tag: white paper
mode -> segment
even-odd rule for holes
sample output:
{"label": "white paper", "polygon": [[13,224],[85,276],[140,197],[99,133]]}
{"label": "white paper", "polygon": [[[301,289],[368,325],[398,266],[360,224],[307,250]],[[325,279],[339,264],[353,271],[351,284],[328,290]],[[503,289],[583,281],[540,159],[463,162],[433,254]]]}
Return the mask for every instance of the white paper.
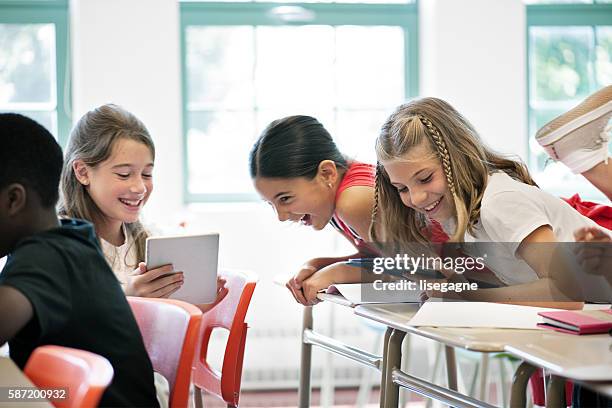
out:
{"label": "white paper", "polygon": [[537,324],[542,322],[542,318],[538,316],[538,312],[554,311],[559,309],[544,308],[483,302],[426,302],[407,324],[414,326],[457,327],[498,328],[529,329],[538,329]]}

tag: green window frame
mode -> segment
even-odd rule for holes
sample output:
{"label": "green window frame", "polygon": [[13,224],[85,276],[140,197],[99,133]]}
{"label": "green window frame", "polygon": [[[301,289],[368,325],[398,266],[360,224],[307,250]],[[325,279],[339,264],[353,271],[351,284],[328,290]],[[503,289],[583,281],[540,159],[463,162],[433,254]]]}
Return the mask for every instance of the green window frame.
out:
{"label": "green window frame", "polygon": [[[55,28],[55,70],[56,74],[55,83],[55,109],[57,116],[57,139],[62,146],[66,144],[71,127],[70,96],[71,98],[69,72],[69,27],[68,0],[26,0],[16,1],[0,0],[0,24],[53,24]],[[1,106],[0,110],[8,110]],[[9,109],[14,110],[10,105]]]}
{"label": "green window frame", "polygon": [[[527,42],[527,74],[528,144],[528,162],[530,169],[538,172],[543,170],[542,162],[538,160],[537,154],[530,147],[537,131],[544,123],[537,123],[533,97],[532,93],[533,87],[531,72],[532,56],[532,45],[530,37],[531,28],[544,27],[586,27],[591,28],[595,34],[596,27],[605,26],[612,26],[612,3],[608,1],[599,1],[595,0],[592,4],[530,4],[526,6],[527,16],[526,38]],[[595,63],[596,57],[594,53],[590,53],[588,62],[590,69],[588,95],[598,89],[597,78],[597,67]],[[591,49],[595,50],[598,44],[598,36],[594,34]],[[581,98],[570,101],[578,103]],[[570,102],[568,108],[572,107]]]}
{"label": "green window frame", "polygon": [[188,84],[186,38],[187,28],[191,26],[279,26],[279,20],[272,17],[272,9],[281,6],[299,7],[314,12],[315,18],[306,22],[283,22],[282,25],[290,26],[321,25],[398,26],[404,30],[404,67],[405,71],[404,86],[405,99],[418,96],[419,73],[418,68],[418,18],[417,1],[401,4],[312,3],[287,3],[242,2],[238,3],[224,2],[181,2],[180,7],[181,77],[182,86],[183,162],[183,195],[185,203],[208,202],[247,202],[257,200],[255,193],[209,194],[193,193],[189,191],[189,167],[187,149],[189,127],[189,93]]}

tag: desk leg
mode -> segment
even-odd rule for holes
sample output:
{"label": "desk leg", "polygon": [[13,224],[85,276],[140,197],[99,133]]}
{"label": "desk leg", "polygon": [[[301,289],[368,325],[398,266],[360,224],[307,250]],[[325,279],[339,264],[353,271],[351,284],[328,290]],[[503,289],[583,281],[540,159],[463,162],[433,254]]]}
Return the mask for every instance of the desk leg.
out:
{"label": "desk leg", "polygon": [[393,329],[388,326],[384,336],[383,343],[383,357],[381,369],[380,394],[380,399],[379,404],[380,408],[384,408],[386,391],[387,377],[388,352],[389,340],[390,336],[393,331]]}
{"label": "desk leg", "polygon": [[[411,345],[412,336],[407,333],[402,344],[401,355],[401,365],[400,369],[407,374],[409,371]],[[404,388],[400,388],[399,401],[399,408],[404,408],[409,401],[410,397],[409,390]]]}
{"label": "desk leg", "polygon": [[517,369],[514,376],[512,385],[510,401],[510,407],[526,407],[526,389],[528,382],[530,378],[536,370],[536,367],[533,366],[526,362],[522,362]]}
{"label": "desk leg", "polygon": [[447,369],[447,374],[448,386],[450,390],[456,391],[458,390],[457,383],[457,369],[456,364],[455,351],[452,346],[445,346],[445,353]]}
{"label": "desk leg", "polygon": [[300,374],[298,394],[299,404],[299,408],[310,408],[311,385],[310,383],[311,377],[312,345],[304,342],[303,336],[304,330],[313,329],[313,315],[312,306],[308,306],[303,308],[303,321],[301,345],[301,357]]}
{"label": "desk leg", "polygon": [[565,389],[565,379],[554,375],[552,375],[549,382],[547,386],[546,401],[546,408],[566,408]]}
{"label": "desk leg", "polygon": [[401,363],[401,348],[403,339],[406,333],[398,330],[393,330],[389,338],[387,356],[387,360],[385,368],[386,373],[385,380],[385,399],[384,408],[397,408],[399,400],[399,386],[393,382],[392,375],[393,370],[400,367]]}

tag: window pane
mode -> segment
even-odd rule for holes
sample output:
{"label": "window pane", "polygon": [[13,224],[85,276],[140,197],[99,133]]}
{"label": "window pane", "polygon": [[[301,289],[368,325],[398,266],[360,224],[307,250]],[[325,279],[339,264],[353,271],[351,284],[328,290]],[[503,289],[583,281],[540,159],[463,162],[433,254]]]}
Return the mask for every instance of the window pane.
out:
{"label": "window pane", "polygon": [[351,157],[371,162],[375,159],[373,142],[381,124],[393,107],[404,101],[405,84],[404,30],[400,27],[378,26],[280,25],[276,26],[188,27],[185,35],[187,51],[188,122],[187,126],[188,192],[192,194],[216,194],[230,198],[234,194],[249,194],[253,192],[248,171],[248,154],[255,139],[271,121],[291,115],[307,115],[316,117],[333,136],[342,151]]}
{"label": "window pane", "polygon": [[388,0],[390,1],[384,0],[365,0],[361,1],[347,0],[338,0],[335,2],[340,3],[357,3],[378,4],[409,4],[415,2],[412,0]]}
{"label": "window pane", "polygon": [[524,0],[524,3],[529,4],[592,4],[594,0]]}
{"label": "window pane", "polygon": [[[415,0],[361,0],[363,1],[355,0],[302,0],[298,3],[344,3],[367,4],[411,4],[415,2]],[[241,2],[239,3],[248,2],[260,2],[283,3],[290,3],[295,4],[295,1],[289,0],[198,0],[198,2]],[[188,2],[190,1],[183,0],[180,2]]]}
{"label": "window pane", "polygon": [[266,109],[280,107],[299,107],[308,106],[315,107],[332,106],[334,102],[334,72],[333,68],[334,52],[334,29],[330,26],[313,26],[295,27],[257,27],[256,32],[257,43],[255,85],[257,106]]}
{"label": "window pane", "polygon": [[404,33],[400,27],[386,27],[376,26],[372,27],[343,26],[336,28],[337,53],[336,57],[337,65],[338,103],[341,107],[360,108],[387,108],[398,104],[402,102],[404,95]]}
{"label": "window pane", "polygon": [[55,111],[26,111],[10,109],[0,109],[0,112],[9,112],[18,113],[25,116],[30,118],[36,121],[44,127],[57,138],[57,115]]}
{"label": "window pane", "polygon": [[[53,24],[0,24],[0,107],[15,103],[24,104],[38,103],[47,104],[47,108],[54,107],[56,98],[54,88],[56,78],[55,71],[55,29]],[[25,109],[28,105],[22,105]]]}
{"label": "window pane", "polygon": [[596,30],[597,40],[595,69],[598,88],[612,84],[612,27],[598,27]]}
{"label": "window pane", "polygon": [[258,137],[266,126],[275,120],[289,116],[298,115],[303,115],[312,116],[322,123],[333,137],[335,133],[335,116],[333,110],[302,107],[297,109],[293,108],[265,109],[266,110],[258,110],[256,114],[256,133]]}
{"label": "window pane", "polygon": [[338,118],[337,133],[333,135],[341,152],[357,160],[372,163],[376,163],[376,157],[374,148],[375,140],[379,133],[382,125],[390,113],[390,111],[384,110],[370,111],[342,111],[338,112]]}
{"label": "window pane", "polygon": [[220,193],[251,192],[251,183],[248,173],[248,154],[254,139],[254,116],[252,112],[234,112],[220,111],[218,112],[193,112],[188,115],[189,127],[187,138],[187,146],[189,169],[189,184],[188,188],[190,193]]}
{"label": "window pane", "polygon": [[593,75],[590,62],[590,57],[593,53],[593,30],[589,27],[533,27],[529,30],[531,45],[530,68],[531,85],[530,100],[535,103],[557,101],[578,100],[587,96],[590,92],[593,81]]}
{"label": "window pane", "polygon": [[253,104],[253,86],[252,82],[254,58],[253,45],[253,28],[248,25],[238,27],[188,27],[186,33],[187,51],[188,99],[190,108],[220,108],[229,109],[250,108]]}

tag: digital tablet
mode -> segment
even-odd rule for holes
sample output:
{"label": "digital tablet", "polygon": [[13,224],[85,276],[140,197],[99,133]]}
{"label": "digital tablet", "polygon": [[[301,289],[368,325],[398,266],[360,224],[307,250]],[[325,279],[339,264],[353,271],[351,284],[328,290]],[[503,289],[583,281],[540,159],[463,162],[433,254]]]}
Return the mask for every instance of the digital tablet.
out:
{"label": "digital tablet", "polygon": [[154,269],[163,265],[172,264],[176,272],[182,271],[184,275],[184,282],[181,288],[172,294],[169,298],[181,300],[194,304],[211,303],[215,300],[217,288],[218,251],[219,247],[219,233],[210,233],[212,234],[185,236],[159,237],[148,237],[146,243],[146,263],[148,269]]}

